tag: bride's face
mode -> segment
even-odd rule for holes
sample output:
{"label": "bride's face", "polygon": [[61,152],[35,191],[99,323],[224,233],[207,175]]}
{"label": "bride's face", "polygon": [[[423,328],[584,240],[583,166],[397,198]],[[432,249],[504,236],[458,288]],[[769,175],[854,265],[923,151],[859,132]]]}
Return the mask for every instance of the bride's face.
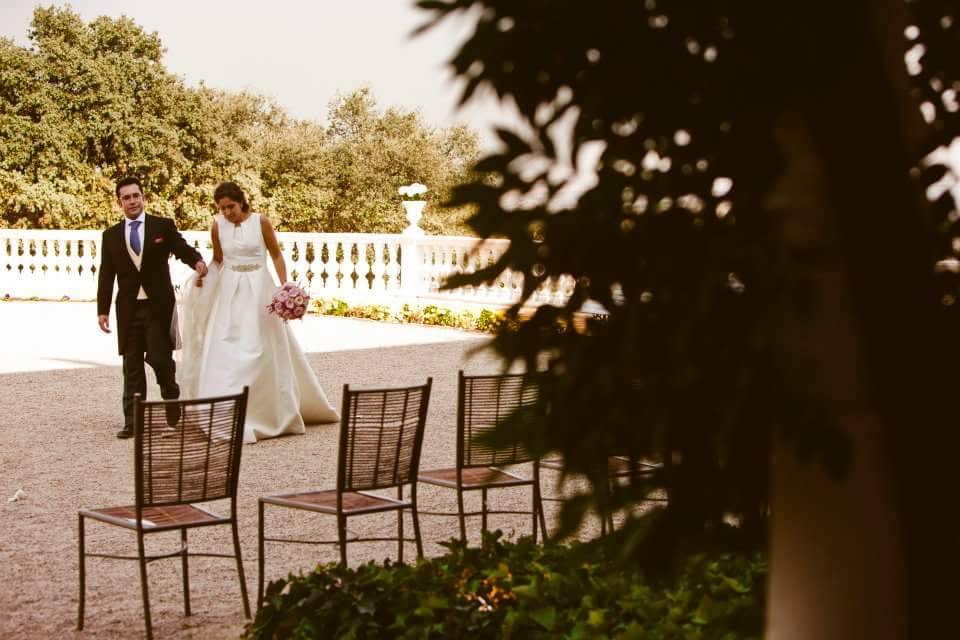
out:
{"label": "bride's face", "polygon": [[226,219],[232,223],[237,224],[244,221],[248,214],[244,212],[241,204],[228,197],[223,197],[216,202],[219,211]]}

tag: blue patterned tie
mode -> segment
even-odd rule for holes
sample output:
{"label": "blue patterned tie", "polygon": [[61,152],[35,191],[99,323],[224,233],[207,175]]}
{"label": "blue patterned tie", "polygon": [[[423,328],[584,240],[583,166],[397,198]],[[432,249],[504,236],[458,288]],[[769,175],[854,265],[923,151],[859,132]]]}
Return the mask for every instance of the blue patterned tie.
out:
{"label": "blue patterned tie", "polygon": [[136,220],[130,222],[130,246],[134,253],[139,256],[141,253],[141,244],[138,231],[138,228],[142,221]]}

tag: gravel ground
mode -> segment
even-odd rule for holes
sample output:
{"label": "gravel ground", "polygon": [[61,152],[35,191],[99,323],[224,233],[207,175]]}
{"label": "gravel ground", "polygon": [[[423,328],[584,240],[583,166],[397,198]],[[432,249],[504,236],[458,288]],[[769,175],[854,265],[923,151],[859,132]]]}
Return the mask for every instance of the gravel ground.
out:
{"label": "gravel ground", "polygon": [[[86,629],[75,632],[77,608],[77,508],[133,504],[132,440],[119,440],[113,435],[120,425],[121,374],[118,367],[95,367],[0,375],[0,554],[0,638],[130,638],[144,635],[137,562],[88,559]],[[378,387],[420,384],[429,375],[435,377],[421,468],[450,466],[454,460],[457,369],[472,373],[494,373],[499,362],[487,351],[468,355],[479,342],[468,341],[313,354],[308,356],[332,402],[338,406],[342,385]],[[248,589],[253,600],[256,593],[256,497],[266,494],[335,486],[337,425],[308,427],[307,435],[278,438],[243,447],[239,496],[240,533]],[[178,560],[152,562],[148,569],[154,630],[156,638],[237,638],[245,625],[235,566],[232,560],[198,558],[191,560],[192,617],[184,617]],[[267,578],[275,578],[338,559],[335,546],[273,545],[267,547]],[[335,518],[286,510],[267,510],[267,528],[272,534],[335,537]],[[87,551],[135,554],[135,534],[88,520]],[[421,517],[427,556],[443,553],[437,541],[448,539],[455,530],[455,518]],[[225,552],[231,548],[228,526],[191,531],[191,550]],[[395,543],[368,543],[349,546],[350,564],[396,556]],[[455,508],[454,492],[420,485],[421,509],[447,511]],[[350,530],[359,533],[394,530],[394,516],[373,515],[350,520]],[[514,535],[529,533],[529,518],[522,516],[491,516],[491,525]],[[493,493],[491,500],[508,508],[529,504],[528,488]],[[176,532],[148,536],[148,553],[175,550],[179,542]],[[27,494],[23,502],[7,502],[19,487]],[[554,513],[554,503],[546,503],[548,525]],[[555,491],[545,471],[545,494]],[[158,389],[153,385],[147,394],[158,399]]]}

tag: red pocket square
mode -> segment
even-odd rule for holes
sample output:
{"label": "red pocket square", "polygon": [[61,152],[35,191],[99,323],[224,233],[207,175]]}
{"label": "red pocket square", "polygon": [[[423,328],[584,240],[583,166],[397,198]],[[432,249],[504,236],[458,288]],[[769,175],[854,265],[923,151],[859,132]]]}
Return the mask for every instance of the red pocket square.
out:
{"label": "red pocket square", "polygon": [[161,236],[158,236],[153,240],[155,244],[159,244],[163,242],[164,240],[165,239]]}

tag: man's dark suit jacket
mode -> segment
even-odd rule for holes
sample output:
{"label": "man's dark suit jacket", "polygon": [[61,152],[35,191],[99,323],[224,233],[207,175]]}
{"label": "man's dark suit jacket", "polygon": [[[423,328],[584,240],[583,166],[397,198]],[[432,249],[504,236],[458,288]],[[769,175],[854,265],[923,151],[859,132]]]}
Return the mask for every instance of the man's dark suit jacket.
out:
{"label": "man's dark suit jacket", "polygon": [[192,268],[202,259],[201,255],[186,242],[177,229],[173,220],[147,214],[144,223],[144,238],[141,253],[141,269],[138,271],[128,252],[125,235],[125,220],[105,230],[103,234],[97,296],[98,315],[108,315],[115,279],[118,284],[116,302],[117,335],[119,354],[123,354],[127,336],[133,317],[139,289],[142,286],[148,297],[154,320],[170,327],[175,304],[175,296],[169,270],[169,258],[171,253]]}

